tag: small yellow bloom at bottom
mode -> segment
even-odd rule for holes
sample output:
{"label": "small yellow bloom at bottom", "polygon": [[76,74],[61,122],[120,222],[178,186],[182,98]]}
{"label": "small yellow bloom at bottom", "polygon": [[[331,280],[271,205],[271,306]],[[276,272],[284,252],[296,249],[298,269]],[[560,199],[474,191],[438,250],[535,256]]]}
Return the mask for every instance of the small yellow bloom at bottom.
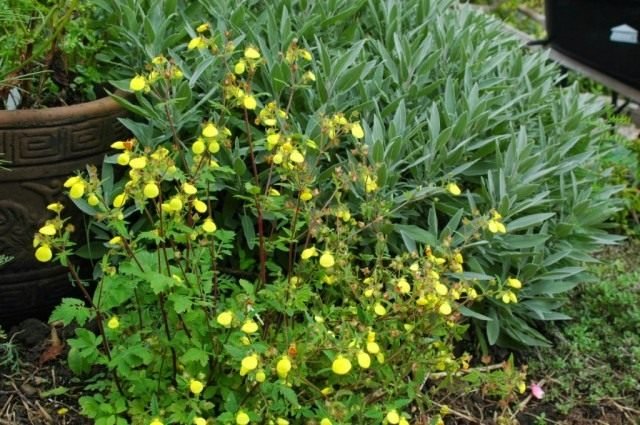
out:
{"label": "small yellow bloom at bottom", "polygon": [[250,423],[250,418],[248,414],[243,411],[239,411],[236,416],[236,424],[239,425],[246,425]]}
{"label": "small yellow bloom at bottom", "polygon": [[58,415],[62,416],[68,413],[69,411],[69,409],[65,407],[58,409],[57,412]]}
{"label": "small yellow bloom at bottom", "polygon": [[525,382],[521,381],[518,384],[518,390],[522,395],[526,390],[526,386]]}
{"label": "small yellow bloom at bottom", "polygon": [[323,253],[319,260],[319,263],[322,267],[327,268],[333,267],[335,264],[335,259],[331,252],[327,251],[328,252]]}
{"label": "small yellow bloom at bottom", "polygon": [[308,189],[303,189],[300,194],[300,199],[305,202],[311,200],[313,197],[313,193]]}
{"label": "small yellow bloom at bottom", "polygon": [[323,418],[320,422],[320,425],[333,425],[332,422],[332,421],[327,418]]}
{"label": "small yellow bloom at bottom", "polygon": [[409,425],[409,422],[403,417],[401,417],[399,423],[399,425]]}
{"label": "small yellow bloom at bottom", "polygon": [[449,303],[447,302],[445,302],[441,304],[439,308],[439,313],[443,315],[448,315],[452,313],[452,309]]}
{"label": "small yellow bloom at bottom", "polygon": [[158,418],[154,418],[150,423],[149,425],[164,425],[164,423]]}
{"label": "small yellow bloom at bottom", "polygon": [[276,425],[289,425],[289,421],[283,418],[277,418],[276,423]]}
{"label": "small yellow bloom at bottom", "polygon": [[159,194],[159,188],[157,184],[153,182],[150,182],[145,185],[143,189],[143,193],[145,197],[151,199],[157,197]]}
{"label": "small yellow bloom at bottom", "polygon": [[35,255],[36,259],[41,262],[47,262],[51,260],[53,255],[52,251],[48,245],[42,245],[36,250]]}
{"label": "small yellow bloom at bottom", "polygon": [[72,185],[69,192],[69,196],[73,199],[78,199],[82,197],[84,193],[85,189],[85,183],[81,181]]}
{"label": "small yellow bloom at bottom", "polygon": [[130,81],[129,88],[133,91],[141,91],[145,89],[146,85],[146,81],[144,77],[145,76],[137,75]]}
{"label": "small yellow bloom at bottom", "polygon": [[277,362],[276,367],[276,369],[277,373],[280,378],[286,378],[292,367],[292,364],[288,356],[284,356]]}
{"label": "small yellow bloom at bottom", "polygon": [[455,183],[449,183],[447,186],[447,191],[451,194],[455,196],[459,196],[461,194],[461,190],[457,184]]}
{"label": "small yellow bloom at bottom", "polygon": [[205,419],[201,417],[195,417],[193,421],[194,425],[206,425],[207,423],[206,419]]}
{"label": "small yellow bloom at bottom", "polygon": [[217,230],[217,226],[211,218],[207,218],[202,225],[202,229],[207,233],[213,233]]}
{"label": "small yellow bloom at bottom", "polygon": [[376,303],[374,306],[374,310],[375,314],[379,316],[383,316],[386,315],[387,311],[385,307],[381,304],[380,303]]}
{"label": "small yellow bloom at bottom", "polygon": [[372,354],[377,354],[380,352],[380,348],[377,342],[368,342],[366,346],[367,351]]}
{"label": "small yellow bloom at bottom", "polygon": [[52,236],[56,234],[56,227],[52,224],[48,224],[40,228],[38,232],[41,234],[49,236]]}
{"label": "small yellow bloom at bottom", "polygon": [[256,369],[258,365],[258,358],[257,354],[252,354],[252,355],[244,357],[241,362],[241,367],[247,371],[251,371]]}
{"label": "small yellow bloom at bottom", "polygon": [[386,416],[386,420],[391,424],[399,424],[400,420],[400,416],[397,411],[396,409],[389,411]]}
{"label": "small yellow bloom at bottom", "polygon": [[189,388],[192,393],[196,395],[200,394],[203,390],[204,389],[204,385],[201,381],[193,379],[192,379],[189,384]]}
{"label": "small yellow bloom at bottom", "polygon": [[205,151],[206,147],[205,143],[204,142],[201,138],[198,138],[193,144],[191,148],[192,152],[197,155],[201,154]]}
{"label": "small yellow bloom at bottom", "polygon": [[256,99],[252,96],[244,96],[243,101],[243,105],[246,109],[250,110],[254,110],[257,106],[257,104]]}
{"label": "small yellow bloom at bottom", "polygon": [[118,328],[121,325],[117,316],[112,316],[107,323],[107,327],[110,329],[114,330]]}
{"label": "small yellow bloom at bottom", "polygon": [[369,368],[371,364],[371,360],[370,355],[363,351],[359,351],[357,354],[357,359],[358,363],[361,368],[365,369]]}
{"label": "small yellow bloom at bottom", "polygon": [[241,328],[241,331],[245,333],[250,334],[257,332],[259,328],[257,323],[254,321],[249,319],[245,321]]}
{"label": "small yellow bloom at bottom", "polygon": [[218,324],[219,324],[225,327],[229,327],[231,325],[233,318],[233,313],[230,311],[224,311],[218,315],[216,320]]}
{"label": "small yellow bloom at bottom", "polygon": [[340,375],[345,375],[351,370],[352,366],[350,360],[339,354],[334,360],[332,364],[332,370],[335,374]]}
{"label": "small yellow bloom at bottom", "polygon": [[507,285],[513,288],[518,289],[522,288],[522,284],[520,280],[516,278],[511,278],[511,277],[507,279]]}
{"label": "small yellow bloom at bottom", "polygon": [[113,202],[113,206],[116,208],[121,208],[126,203],[127,199],[127,195],[123,193],[121,193],[114,198]]}

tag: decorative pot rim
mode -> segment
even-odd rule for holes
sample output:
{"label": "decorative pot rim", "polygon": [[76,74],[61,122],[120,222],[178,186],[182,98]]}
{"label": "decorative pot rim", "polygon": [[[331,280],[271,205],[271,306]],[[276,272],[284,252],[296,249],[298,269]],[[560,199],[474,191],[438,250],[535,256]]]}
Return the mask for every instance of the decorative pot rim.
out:
{"label": "decorative pot rim", "polygon": [[5,129],[12,129],[26,127],[31,127],[36,123],[47,123],[47,126],[51,126],[62,125],[78,121],[78,117],[98,117],[111,115],[123,108],[117,101],[113,99],[113,96],[126,97],[130,94],[117,89],[114,93],[110,93],[106,96],[95,100],[71,105],[54,107],[39,109],[22,109],[10,111],[6,110],[0,110],[0,130]]}

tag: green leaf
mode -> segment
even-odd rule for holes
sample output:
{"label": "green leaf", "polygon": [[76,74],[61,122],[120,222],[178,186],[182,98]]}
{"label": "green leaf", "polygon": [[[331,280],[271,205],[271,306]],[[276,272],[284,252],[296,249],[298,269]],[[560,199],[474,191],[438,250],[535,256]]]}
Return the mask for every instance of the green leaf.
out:
{"label": "green leaf", "polygon": [[86,306],[83,300],[72,298],[63,298],[61,303],[54,310],[50,317],[49,321],[50,323],[58,321],[63,321],[64,326],[68,326],[75,321],[79,326],[83,326],[92,315],[90,308]]}
{"label": "green leaf", "polygon": [[490,317],[486,316],[463,305],[458,305],[458,309],[462,314],[463,316],[478,319],[484,321],[490,321],[495,320]]}

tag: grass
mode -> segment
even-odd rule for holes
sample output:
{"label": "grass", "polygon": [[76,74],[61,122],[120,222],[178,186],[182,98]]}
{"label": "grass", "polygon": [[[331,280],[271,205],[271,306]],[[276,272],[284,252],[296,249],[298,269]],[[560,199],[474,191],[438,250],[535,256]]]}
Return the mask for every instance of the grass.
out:
{"label": "grass", "polygon": [[559,414],[567,415],[578,409],[599,409],[605,407],[621,410],[630,422],[640,420],[640,323],[640,271],[637,266],[636,260],[640,254],[640,241],[634,240],[622,246],[607,250],[601,256],[601,263],[592,267],[595,281],[584,284],[573,293],[567,305],[566,312],[575,319],[550,326],[547,330],[555,338],[555,347],[548,349],[539,350],[536,357],[529,359],[529,376],[547,382],[545,399]]}

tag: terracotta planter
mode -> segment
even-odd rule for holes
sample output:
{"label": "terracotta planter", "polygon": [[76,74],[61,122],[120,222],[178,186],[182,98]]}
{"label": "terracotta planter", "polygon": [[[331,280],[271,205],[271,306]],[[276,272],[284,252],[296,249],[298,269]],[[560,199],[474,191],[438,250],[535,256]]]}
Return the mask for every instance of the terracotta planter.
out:
{"label": "terracotta planter", "polygon": [[[84,169],[87,164],[100,164],[112,142],[127,137],[127,131],[117,119],[127,114],[112,98],[104,98],[99,100],[73,106],[34,110],[0,111],[0,158],[9,162],[3,166],[10,170],[0,170],[0,254],[14,256],[13,260],[0,268],[0,324],[9,324],[27,317],[46,317],[63,296],[79,295],[70,283],[65,269],[51,264],[43,264],[35,260],[32,242],[34,233],[50,215],[46,208],[49,203],[66,199],[62,192],[62,183],[76,170]],[[65,201],[78,232],[84,227],[79,213]]]}

